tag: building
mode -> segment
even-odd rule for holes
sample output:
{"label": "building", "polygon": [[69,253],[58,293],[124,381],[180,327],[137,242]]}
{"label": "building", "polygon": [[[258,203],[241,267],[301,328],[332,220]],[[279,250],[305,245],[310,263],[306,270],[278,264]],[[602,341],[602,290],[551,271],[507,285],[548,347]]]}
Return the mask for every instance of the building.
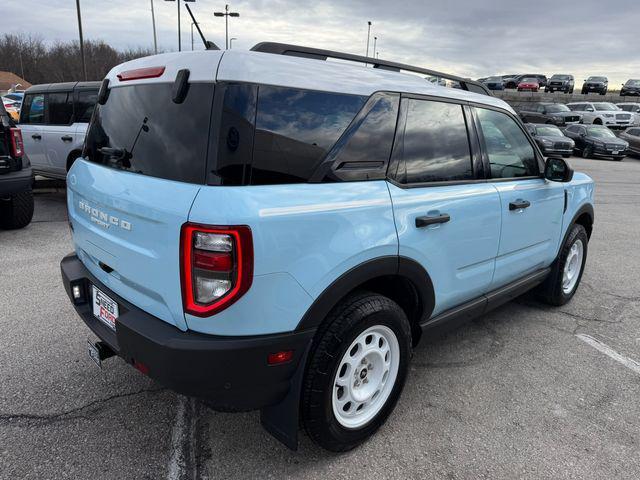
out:
{"label": "building", "polygon": [[0,94],[5,94],[10,90],[15,87],[16,90],[25,90],[31,86],[31,84],[17,75],[11,72],[0,71]]}

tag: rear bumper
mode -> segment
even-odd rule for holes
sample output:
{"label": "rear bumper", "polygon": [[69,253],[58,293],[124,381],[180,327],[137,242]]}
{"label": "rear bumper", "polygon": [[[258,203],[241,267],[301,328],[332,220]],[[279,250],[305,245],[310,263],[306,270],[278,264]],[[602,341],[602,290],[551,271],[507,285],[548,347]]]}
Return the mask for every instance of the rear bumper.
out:
{"label": "rear bumper", "polygon": [[24,168],[15,172],[0,174],[0,198],[22,192],[30,190],[32,185],[33,175],[31,168]]}
{"label": "rear bumper", "polygon": [[[179,393],[206,399],[211,407],[228,410],[252,410],[279,403],[289,392],[291,381],[314,334],[313,330],[291,333],[250,337],[226,337],[207,335],[189,331],[185,332],[147,313],[123,299],[95,279],[74,253],[61,260],[61,271],[65,289],[77,312],[90,329],[118,355],[130,364],[142,364],[146,374],[166,387]],[[120,314],[115,332],[93,316],[91,304],[91,283],[119,303]],[[267,365],[268,354],[293,349],[293,359],[287,363],[276,365]],[[81,284],[87,302],[75,305],[72,294],[72,285]]]}

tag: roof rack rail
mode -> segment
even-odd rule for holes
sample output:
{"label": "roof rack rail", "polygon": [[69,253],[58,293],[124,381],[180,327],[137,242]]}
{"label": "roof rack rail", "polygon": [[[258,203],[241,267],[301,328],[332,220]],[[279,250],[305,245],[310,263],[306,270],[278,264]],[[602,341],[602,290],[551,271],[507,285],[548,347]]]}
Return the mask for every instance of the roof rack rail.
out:
{"label": "roof rack rail", "polygon": [[453,81],[459,84],[461,89],[473,92],[492,96],[491,91],[484,85],[476,81],[437,71],[405,64],[352,54],[321,49],[274,42],[262,42],[255,45],[251,50],[259,52],[293,56],[323,60],[330,58],[344,60],[366,64],[370,64],[375,68],[399,72],[403,70],[438,78]]}

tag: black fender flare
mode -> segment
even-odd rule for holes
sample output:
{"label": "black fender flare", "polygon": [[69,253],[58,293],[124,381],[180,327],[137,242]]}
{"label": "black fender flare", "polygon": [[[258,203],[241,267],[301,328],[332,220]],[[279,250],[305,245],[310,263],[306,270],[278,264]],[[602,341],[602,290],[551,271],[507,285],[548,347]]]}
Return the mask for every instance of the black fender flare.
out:
{"label": "black fender flare", "polygon": [[435,304],[435,295],[432,281],[427,271],[416,261],[407,257],[397,256],[384,256],[366,261],[350,269],[335,280],[316,298],[299,323],[296,329],[298,331],[317,328],[331,311],[345,295],[368,281],[385,276],[400,276],[409,281],[414,288],[419,301],[420,317],[430,316]]}
{"label": "black fender flare", "polygon": [[558,249],[560,251],[565,243],[568,236],[572,227],[576,224],[577,220],[585,213],[589,216],[591,220],[591,224],[593,225],[595,215],[593,205],[589,203],[585,203],[579,208],[573,216],[571,221],[568,225]]}

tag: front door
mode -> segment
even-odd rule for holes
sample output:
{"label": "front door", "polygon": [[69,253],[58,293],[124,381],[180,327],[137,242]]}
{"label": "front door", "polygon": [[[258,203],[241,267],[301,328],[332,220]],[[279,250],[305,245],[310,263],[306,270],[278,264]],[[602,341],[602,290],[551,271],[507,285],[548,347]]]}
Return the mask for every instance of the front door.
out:
{"label": "front door", "polygon": [[492,289],[502,286],[525,275],[549,266],[556,257],[561,233],[564,202],[564,184],[548,181],[542,177],[542,161],[532,143],[516,120],[505,113],[490,109],[474,108],[485,159],[489,169],[492,183],[499,193],[501,206],[502,225],[493,281]]}
{"label": "front door", "polygon": [[482,168],[476,137],[468,135],[469,109],[458,104],[412,97],[403,97],[389,175],[391,179],[389,185],[399,242],[399,255],[418,261],[430,275],[435,291],[435,315],[486,293],[492,280],[499,239],[500,225],[500,198],[494,186],[482,180]]}
{"label": "front door", "polygon": [[43,146],[42,125],[44,122],[44,93],[25,94],[21,109],[21,114],[19,126],[22,132],[23,141],[26,155],[33,166],[37,169],[46,165],[46,160],[45,151]]}
{"label": "front door", "polygon": [[66,175],[66,168],[67,158],[72,149],[75,142],[76,126],[72,124],[73,110],[73,91],[67,92],[52,92],[47,94],[47,123],[43,127],[43,139],[47,157],[49,172],[59,175]]}

